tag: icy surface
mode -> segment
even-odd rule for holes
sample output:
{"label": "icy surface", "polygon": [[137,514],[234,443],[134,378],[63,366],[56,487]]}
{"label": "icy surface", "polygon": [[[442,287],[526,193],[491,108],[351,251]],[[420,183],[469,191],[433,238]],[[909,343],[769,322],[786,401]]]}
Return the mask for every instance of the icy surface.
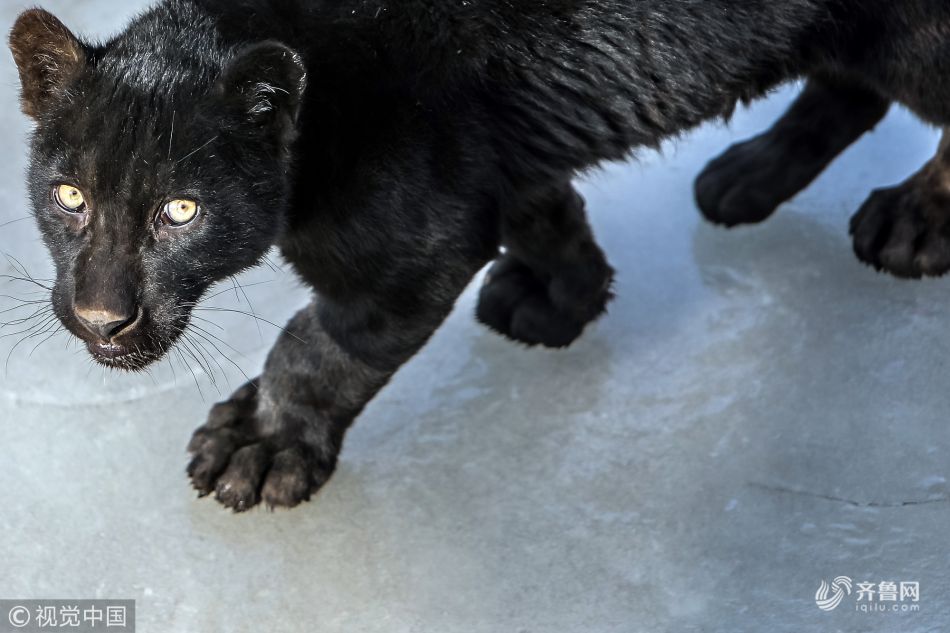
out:
{"label": "icy surface", "polygon": [[[432,342],[370,405],[348,437],[339,471],[315,501],[292,512],[231,515],[209,500],[196,501],[184,474],[186,441],[220,393],[198,363],[157,366],[150,377],[103,372],[63,335],[24,341],[0,368],[0,509],[0,598],[136,598],[141,632],[462,632],[467,633],[765,631],[920,632],[941,630],[950,616],[950,509],[948,500],[950,291],[947,281],[901,282],[876,274],[854,260],[846,223],[872,188],[896,183],[917,169],[935,150],[938,135],[897,110],[810,188],[762,226],[728,232],[702,224],[691,198],[691,182],[706,160],[731,142],[767,127],[795,93],[788,88],[736,116],[730,126],[710,125],[634,162],[595,172],[581,183],[596,231],[620,274],[611,311],[569,352],[528,351],[507,343],[475,324],[473,288]],[[16,109],[16,73],[7,53],[0,64],[0,120],[6,147],[0,178],[0,248],[41,278],[51,274],[47,256],[25,206],[26,120]],[[258,370],[277,330],[235,313],[218,313],[222,353],[211,367],[222,396]],[[814,602],[820,582],[845,575],[859,582],[920,582],[919,613],[859,613],[854,594],[832,613],[823,613]],[[291,274],[263,268],[241,278],[247,295],[224,284],[214,303],[281,323],[308,299]],[[44,3],[78,31],[104,36],[118,29],[143,3],[61,0]],[[21,5],[3,2],[0,24],[10,25]],[[29,297],[30,286],[7,283],[1,293]],[[4,362],[19,337],[0,338],[0,362]]]}

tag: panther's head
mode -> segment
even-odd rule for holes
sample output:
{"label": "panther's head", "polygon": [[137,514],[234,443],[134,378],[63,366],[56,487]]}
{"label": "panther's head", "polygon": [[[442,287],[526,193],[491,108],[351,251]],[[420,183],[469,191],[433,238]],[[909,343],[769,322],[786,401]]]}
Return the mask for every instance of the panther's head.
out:
{"label": "panther's head", "polygon": [[138,28],[100,46],[81,41],[51,14],[35,8],[19,16],[9,41],[21,78],[23,111],[35,121],[28,184],[32,209],[55,264],[56,276],[51,302],[58,318],[70,332],[84,341],[95,360],[112,367],[137,370],[162,357],[186,328],[192,309],[211,285],[259,262],[284,228],[290,154],[296,117],[304,91],[305,73],[300,57],[280,43],[268,42],[233,51],[218,43],[213,25],[199,22],[178,33],[142,37],[158,29]]}

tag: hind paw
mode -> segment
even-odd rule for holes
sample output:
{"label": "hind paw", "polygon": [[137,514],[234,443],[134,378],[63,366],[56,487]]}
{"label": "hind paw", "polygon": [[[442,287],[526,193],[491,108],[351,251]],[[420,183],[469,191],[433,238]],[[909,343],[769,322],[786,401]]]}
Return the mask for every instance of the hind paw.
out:
{"label": "hind paw", "polygon": [[806,157],[797,155],[781,140],[767,134],[733,146],[723,154],[709,163],[696,180],[694,190],[697,205],[708,221],[728,227],[764,221],[784,202],[792,197],[812,180],[824,166],[824,162],[814,157],[810,160]]}
{"label": "hind paw", "polygon": [[898,187],[875,191],[851,220],[850,230],[856,255],[864,263],[902,278],[919,278],[925,276],[940,276],[950,271],[950,192],[923,177],[914,177]]}

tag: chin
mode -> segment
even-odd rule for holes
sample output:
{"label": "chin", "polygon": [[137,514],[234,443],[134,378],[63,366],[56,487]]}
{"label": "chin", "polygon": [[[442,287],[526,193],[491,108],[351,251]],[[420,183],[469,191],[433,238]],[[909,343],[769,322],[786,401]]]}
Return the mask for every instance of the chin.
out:
{"label": "chin", "polygon": [[87,348],[94,361],[106,367],[131,372],[140,372],[164,357],[167,350],[143,349],[137,346],[128,347],[119,343],[96,343],[85,341]]}

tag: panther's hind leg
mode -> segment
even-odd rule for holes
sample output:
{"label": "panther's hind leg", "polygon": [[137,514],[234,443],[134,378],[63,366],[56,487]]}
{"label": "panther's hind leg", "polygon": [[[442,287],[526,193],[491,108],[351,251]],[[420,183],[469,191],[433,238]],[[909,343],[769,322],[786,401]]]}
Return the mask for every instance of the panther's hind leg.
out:
{"label": "panther's hind leg", "polygon": [[613,272],[603,252],[595,241],[586,217],[583,200],[568,180],[556,186],[533,191],[523,195],[503,213],[503,240],[506,250],[493,265],[481,290],[477,310],[477,317],[481,322],[507,337],[528,344],[558,348],[568,346],[581,335],[586,325],[604,312],[611,295]]}
{"label": "panther's hind leg", "polygon": [[772,214],[778,206],[806,187],[843,151],[881,120],[889,108],[889,101],[874,91],[837,76],[817,76],[810,79],[802,93],[785,114],[766,132],[752,139],[732,146],[723,154],[709,163],[695,183],[695,193],[698,206],[706,218],[715,223],[731,227],[740,224],[760,222]]}
{"label": "panther's hind leg", "polygon": [[850,222],[856,255],[865,263],[900,277],[913,278],[942,275],[950,271],[950,128],[946,128],[937,154],[922,169],[898,186],[875,191]]}

